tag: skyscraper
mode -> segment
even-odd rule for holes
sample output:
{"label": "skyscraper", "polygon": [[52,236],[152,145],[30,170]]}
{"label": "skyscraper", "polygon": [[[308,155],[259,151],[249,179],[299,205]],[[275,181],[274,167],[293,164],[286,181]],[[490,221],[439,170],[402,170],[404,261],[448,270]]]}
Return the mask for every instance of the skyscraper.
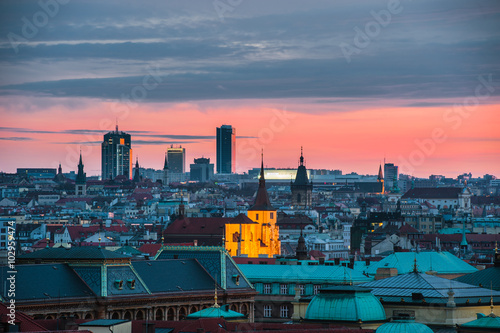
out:
{"label": "skyscraper", "polygon": [[235,158],[236,154],[235,145],[235,129],[230,125],[223,125],[217,128],[216,135],[216,159],[217,159],[216,163],[217,173],[235,173]]}
{"label": "skyscraper", "polygon": [[114,179],[116,176],[123,175],[130,179],[132,175],[132,159],[131,138],[130,134],[118,131],[118,126],[116,126],[116,131],[110,132],[104,135],[104,140],[102,143],[102,179]]}
{"label": "skyscraper", "polygon": [[214,164],[210,164],[210,158],[204,158],[200,158],[194,159],[194,164],[190,164],[190,180],[202,182],[206,182],[212,179],[214,174]]}
{"label": "skyscraper", "polygon": [[185,148],[182,148],[182,146],[176,147],[175,148],[172,144],[171,147],[167,149],[167,156],[169,172],[172,173],[184,173],[185,171]]}
{"label": "skyscraper", "polygon": [[398,173],[398,166],[397,166],[392,163],[385,163],[384,166],[384,187],[387,191],[393,187],[394,181],[398,181],[399,174]]}

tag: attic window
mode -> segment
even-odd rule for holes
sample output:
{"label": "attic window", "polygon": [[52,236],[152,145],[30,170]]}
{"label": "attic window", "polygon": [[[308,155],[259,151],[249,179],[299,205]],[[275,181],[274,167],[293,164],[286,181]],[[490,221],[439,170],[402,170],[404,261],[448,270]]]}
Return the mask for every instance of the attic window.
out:
{"label": "attic window", "polygon": [[123,280],[115,280],[114,284],[115,288],[119,289],[117,290],[122,290],[123,288]]}
{"label": "attic window", "polygon": [[135,289],[135,284],[136,280],[134,279],[128,279],[127,282],[127,286],[131,289]]}
{"label": "attic window", "polygon": [[236,285],[238,286],[240,282],[240,275],[236,274],[237,275],[232,275],[232,278]]}

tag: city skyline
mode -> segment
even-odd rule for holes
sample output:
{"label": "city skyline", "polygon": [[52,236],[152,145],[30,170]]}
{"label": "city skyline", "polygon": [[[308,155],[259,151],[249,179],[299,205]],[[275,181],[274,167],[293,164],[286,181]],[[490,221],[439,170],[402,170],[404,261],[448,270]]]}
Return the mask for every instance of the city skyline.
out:
{"label": "city skyline", "polygon": [[[361,1],[354,3],[316,1],[305,8],[301,1],[234,2],[228,7],[216,7],[213,2],[192,3],[151,1],[148,6],[111,0],[103,4],[97,1],[58,3],[56,7],[44,7],[35,2],[3,1],[0,5],[2,18],[0,28],[0,157],[0,171],[12,172],[21,167],[56,167],[61,163],[64,170],[76,170],[80,148],[88,176],[101,174],[100,143],[104,134],[113,130],[116,123],[133,137],[133,163],[138,156],[141,166],[162,170],[166,148],[173,144],[186,147],[186,164],[201,156],[216,161],[215,128],[224,123],[238,129],[236,140],[236,172],[241,173],[260,165],[260,150],[264,149],[266,166],[296,168],[298,152],[303,145],[307,168],[340,170],[374,175],[384,160],[399,166],[400,173],[421,177],[437,174],[454,177],[463,173],[500,175],[500,140],[498,47],[500,36],[500,4],[494,1]],[[33,21],[45,17],[47,22]]]}

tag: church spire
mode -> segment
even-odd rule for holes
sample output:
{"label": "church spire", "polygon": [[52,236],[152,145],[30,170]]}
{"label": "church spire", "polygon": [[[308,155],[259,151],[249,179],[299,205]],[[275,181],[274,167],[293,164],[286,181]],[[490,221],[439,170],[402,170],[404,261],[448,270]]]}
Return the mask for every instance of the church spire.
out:
{"label": "church spire", "polygon": [[167,154],[165,153],[164,165],[163,170],[167,170],[168,168],[167,158]]}
{"label": "church spire", "polygon": [[300,166],[303,166],[304,162],[303,152],[303,148],[301,145],[301,155],[299,160],[300,162]]}
{"label": "church spire", "polygon": [[84,172],[84,166],[83,164],[81,150],[80,153],[78,168],[78,171],[75,183],[78,184],[85,184],[86,182],[86,175]]}
{"label": "church spire", "polygon": [[261,210],[265,211],[270,210],[275,210],[272,206],[266,189],[264,173],[263,155],[263,151],[261,154],[261,168],[259,180],[259,185],[254,205],[248,210]]}
{"label": "church spire", "polygon": [[383,173],[382,168],[380,163],[379,167],[378,176],[377,178],[378,182],[384,181],[383,180]]}
{"label": "church spire", "polygon": [[261,181],[264,181],[265,184],[264,174],[264,170],[263,157],[263,149],[261,152],[261,170],[260,172],[259,185]]}
{"label": "church spire", "polygon": [[134,174],[133,181],[136,182],[140,182],[140,177],[139,168],[138,157],[136,157],[136,164]]}

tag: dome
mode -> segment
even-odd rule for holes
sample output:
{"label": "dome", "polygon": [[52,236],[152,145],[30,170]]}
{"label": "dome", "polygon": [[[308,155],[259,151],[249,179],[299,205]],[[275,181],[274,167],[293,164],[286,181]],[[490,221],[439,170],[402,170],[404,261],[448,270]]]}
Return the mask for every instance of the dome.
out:
{"label": "dome", "polygon": [[432,329],[425,325],[420,323],[416,323],[413,319],[396,319],[391,322],[381,325],[376,331],[376,333],[433,333]]}
{"label": "dome", "polygon": [[380,302],[370,291],[371,289],[353,286],[339,286],[321,289],[319,294],[314,297],[307,308],[305,319],[313,321],[332,321],[355,322],[361,320],[362,322],[381,321],[386,319],[385,310]]}

